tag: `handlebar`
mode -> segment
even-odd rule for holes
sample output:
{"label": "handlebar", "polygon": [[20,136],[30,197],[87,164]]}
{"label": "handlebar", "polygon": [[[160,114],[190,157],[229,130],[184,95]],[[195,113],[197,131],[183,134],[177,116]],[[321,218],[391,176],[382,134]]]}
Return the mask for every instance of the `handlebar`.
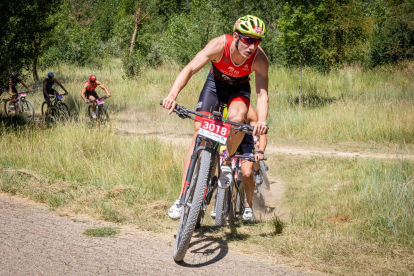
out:
{"label": "handlebar", "polygon": [[100,99],[105,99],[109,98],[109,97],[105,95],[105,96],[99,98],[94,100],[88,100],[90,101],[86,104],[97,102],[96,101]]}
{"label": "handlebar", "polygon": [[[238,155],[234,155],[233,158],[237,158],[253,162],[256,162],[254,156],[252,157],[253,156]],[[263,157],[262,161],[263,159],[263,161],[267,160],[267,157]],[[222,155],[224,154],[220,153],[221,156],[224,156]]]}
{"label": "handlebar", "polygon": [[[185,119],[187,118],[191,119],[195,119],[194,118],[191,114],[201,117],[211,117],[211,115],[209,115],[188,109],[184,107],[177,104],[174,110],[174,111],[180,118]],[[225,122],[237,127],[231,129],[238,130],[247,134],[252,135],[252,133],[254,129],[254,127],[248,124],[241,124],[239,123],[226,120]],[[220,116],[216,113],[214,112],[213,116],[215,119],[222,120],[222,116]],[[159,105],[163,105],[163,100],[161,100]]]}
{"label": "handlebar", "polygon": [[[191,110],[177,104],[174,110],[174,111],[180,118],[184,119],[189,118],[189,119],[193,119],[195,118],[189,114],[192,114],[201,117],[210,117],[210,115],[209,115]],[[254,127],[248,124],[242,124],[226,120],[228,121],[224,121],[236,127],[231,129],[238,130],[247,134],[252,135],[254,128]],[[218,114],[214,110],[213,115],[214,119],[222,120],[223,122],[222,118],[221,114],[222,113]],[[163,100],[161,100],[159,105],[163,105]],[[269,130],[266,130],[266,134],[267,132]]]}

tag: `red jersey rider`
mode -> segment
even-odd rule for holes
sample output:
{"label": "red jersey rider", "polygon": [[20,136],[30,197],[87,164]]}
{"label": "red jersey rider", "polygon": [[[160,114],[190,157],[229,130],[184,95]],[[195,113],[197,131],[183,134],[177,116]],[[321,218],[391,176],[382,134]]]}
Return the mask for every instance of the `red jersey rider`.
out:
{"label": "red jersey rider", "polygon": [[93,101],[95,102],[91,103],[92,107],[92,118],[94,119],[96,118],[96,114],[95,112],[96,108],[96,104],[95,100],[99,98],[99,97],[95,90],[98,86],[106,92],[107,96],[108,97],[112,97],[111,96],[106,87],[100,82],[96,80],[96,76],[92,74],[89,78],[89,81],[86,82],[81,92],[81,96],[85,103],[89,104],[90,102],[88,101]]}
{"label": "red jersey rider", "polygon": [[[254,16],[248,15],[238,19],[235,23],[233,30],[233,35],[225,35],[212,39],[178,75],[168,95],[163,101],[163,107],[169,110],[170,115],[177,104],[176,99],[181,90],[185,87],[191,77],[208,63],[212,62],[211,68],[204,86],[201,92],[197,106],[197,111],[207,113],[218,110],[220,102],[228,103],[228,120],[243,123],[248,110],[251,92],[249,74],[254,71],[257,97],[257,104],[258,122],[255,126],[253,135],[263,135],[268,129],[266,123],[268,108],[268,72],[269,62],[263,50],[258,44],[265,35],[265,22]],[[230,161],[230,156],[235,154],[236,150],[245,135],[241,132],[231,131],[227,141],[227,148],[229,155],[227,162],[222,165],[219,180],[219,186],[224,188],[230,184],[232,180]],[[184,160],[182,186],[184,183],[190,159],[201,122],[195,120],[195,132],[192,142],[187,151]],[[177,200],[171,207],[168,214],[173,219],[180,219],[182,207]]]}

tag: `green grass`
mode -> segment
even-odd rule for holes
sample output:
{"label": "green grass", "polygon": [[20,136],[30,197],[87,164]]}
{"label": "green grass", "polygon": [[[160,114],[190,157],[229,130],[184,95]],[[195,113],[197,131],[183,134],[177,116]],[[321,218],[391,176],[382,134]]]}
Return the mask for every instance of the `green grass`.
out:
{"label": "green grass", "polygon": [[[159,201],[159,205],[164,212],[169,202],[174,200],[179,191],[179,187],[168,183],[179,183],[181,176],[182,157],[184,153],[183,149],[168,146],[153,138],[137,137],[123,137],[114,133],[111,127],[90,129],[80,123],[71,123],[47,129],[28,128],[5,132],[0,137],[0,147],[6,150],[0,152],[0,167],[2,174],[0,189],[4,191],[29,197],[37,201],[46,203],[53,208],[67,208],[77,212],[89,213],[98,218],[116,222],[137,220],[146,215],[147,206]],[[39,177],[32,177],[33,173]]]}
{"label": "green grass", "polygon": [[107,227],[102,227],[98,228],[94,228],[88,229],[83,232],[84,235],[96,237],[106,237],[113,236],[119,233],[120,232],[119,228]]}
{"label": "green grass", "polygon": [[[268,122],[271,129],[269,136],[274,139],[324,143],[355,142],[368,144],[377,143],[391,143],[405,145],[414,145],[414,101],[412,74],[414,63],[406,63],[396,67],[384,67],[369,71],[354,67],[344,68],[325,75],[309,68],[303,70],[303,86],[304,108],[300,111],[296,105],[299,85],[297,69],[282,68],[274,66],[270,68],[269,79],[269,115]],[[84,116],[87,107],[80,99],[80,92],[89,75],[96,74],[99,80],[103,82],[113,96],[105,102],[112,114],[130,109],[130,116],[147,126],[171,132],[179,127],[182,128],[183,124],[163,114],[158,102],[167,95],[181,67],[175,64],[165,65],[160,68],[146,68],[143,74],[134,79],[129,79],[124,76],[119,59],[104,65],[103,68],[78,68],[64,64],[56,68],[46,68],[38,73],[43,75],[52,70],[68,89],[71,94],[64,100],[71,106],[72,112]],[[190,79],[187,86],[178,97],[178,102],[189,108],[195,108],[201,90],[208,72],[208,65]],[[38,113],[43,98],[41,94],[41,85],[28,81],[36,93],[28,98],[33,101]],[[254,78],[252,74],[252,106],[257,105],[254,85]],[[103,91],[98,88],[97,92],[102,95]]]}

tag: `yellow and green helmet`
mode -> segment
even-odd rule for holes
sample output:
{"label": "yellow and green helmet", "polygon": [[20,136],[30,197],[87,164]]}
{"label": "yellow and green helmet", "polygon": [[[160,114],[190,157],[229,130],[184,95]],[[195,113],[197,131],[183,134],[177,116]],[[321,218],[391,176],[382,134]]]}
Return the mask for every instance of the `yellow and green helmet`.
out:
{"label": "yellow and green helmet", "polygon": [[263,38],[264,38],[266,29],[265,30],[265,25],[263,21],[257,17],[255,16],[250,15],[246,15],[237,19],[234,25],[233,32],[235,31],[239,31],[241,33],[245,34],[249,34]]}

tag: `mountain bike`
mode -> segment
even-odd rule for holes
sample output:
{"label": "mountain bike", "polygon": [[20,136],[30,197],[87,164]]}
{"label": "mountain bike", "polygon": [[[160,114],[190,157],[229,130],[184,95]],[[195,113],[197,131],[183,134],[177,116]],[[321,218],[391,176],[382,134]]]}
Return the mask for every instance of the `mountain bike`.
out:
{"label": "mountain bike", "polygon": [[[231,184],[228,188],[224,189],[218,189],[217,192],[215,210],[216,211],[215,224],[217,226],[222,226],[227,219],[229,224],[233,224],[239,217],[243,215],[245,207],[246,195],[245,196],[244,181],[241,167],[242,161],[255,162],[254,156],[236,155],[232,159],[233,176],[233,180]],[[264,194],[262,189],[258,189],[261,187],[255,183],[255,189],[254,196],[260,196],[264,199]]]}
{"label": "mountain bike", "polygon": [[236,123],[229,121],[224,122],[221,112],[215,111],[208,115],[187,109],[181,106],[177,105],[174,111],[180,118],[187,119],[194,119],[192,115],[196,115],[202,117],[201,127],[197,136],[193,153],[189,165],[185,181],[185,184],[180,197],[180,204],[183,209],[177,231],[174,247],[173,257],[176,262],[181,262],[184,258],[191,240],[192,235],[197,225],[201,225],[206,208],[210,201],[217,182],[217,175],[220,170],[219,151],[220,143],[225,144],[231,128],[240,131],[251,134],[254,128],[249,125]]}
{"label": "mountain bike", "polygon": [[14,113],[16,115],[20,114],[21,115],[29,122],[33,121],[35,116],[35,112],[33,106],[33,104],[27,99],[26,98],[28,91],[24,91],[26,92],[19,92],[16,98],[12,97],[5,99],[3,99],[4,103],[4,110],[5,114],[10,116]]}
{"label": "mountain bike", "polygon": [[[242,215],[244,211],[245,196],[243,178],[242,179],[241,162],[242,158],[247,156],[239,155],[235,155],[232,160],[233,180],[229,187],[225,188],[218,188],[217,191],[215,209],[216,213],[215,220],[215,226],[221,226],[225,224],[226,218],[230,224],[233,224],[237,218],[238,215]],[[223,155],[221,153],[220,155],[221,160]]]}
{"label": "mountain bike", "polygon": [[54,91],[54,95],[49,95],[50,101],[50,108],[48,108],[48,101],[44,101],[41,106],[42,116],[47,123],[51,123],[59,121],[65,121],[69,119],[70,117],[70,112],[68,106],[62,101],[63,97],[63,96],[67,95],[67,93],[63,94],[60,94],[56,91]]}
{"label": "mountain bike", "polygon": [[97,123],[103,124],[109,121],[109,116],[107,111],[104,105],[104,100],[108,98],[107,96],[103,96],[103,97],[93,100],[89,100],[89,104],[92,103],[96,102],[97,104],[95,111],[96,115],[96,118],[93,118],[92,115],[92,107],[93,106],[89,105],[88,110],[88,115],[91,119],[96,120]]}

